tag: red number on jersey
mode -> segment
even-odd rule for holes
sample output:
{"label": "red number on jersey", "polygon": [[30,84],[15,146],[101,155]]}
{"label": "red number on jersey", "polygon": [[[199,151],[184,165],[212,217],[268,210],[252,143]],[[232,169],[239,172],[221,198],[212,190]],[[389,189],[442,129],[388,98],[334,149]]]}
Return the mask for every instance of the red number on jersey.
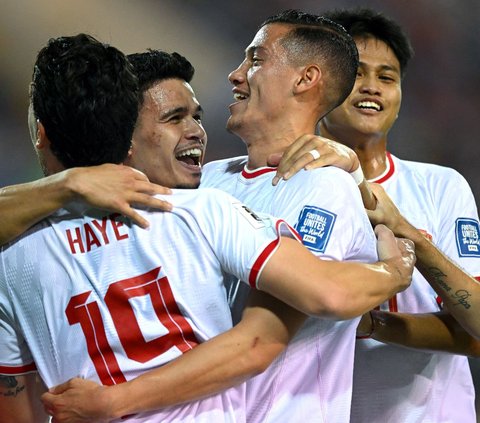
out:
{"label": "red number on jersey", "polygon": [[[181,313],[176,303],[167,277],[159,277],[160,266],[144,274],[113,283],[109,287],[105,296],[105,303],[110,313],[119,338],[127,357],[140,363],[144,363],[160,355],[175,346],[181,351],[185,352],[193,348],[198,342],[190,325]],[[104,385],[110,385],[126,381],[113,351],[108,342],[101,314],[98,305],[95,301],[87,303],[90,291],[72,297],[65,311],[70,325],[80,324],[86,340],[88,352],[93,362],[100,379]],[[149,296],[153,308],[158,319],[169,333],[146,342],[134,311],[129,300],[136,297]]]}

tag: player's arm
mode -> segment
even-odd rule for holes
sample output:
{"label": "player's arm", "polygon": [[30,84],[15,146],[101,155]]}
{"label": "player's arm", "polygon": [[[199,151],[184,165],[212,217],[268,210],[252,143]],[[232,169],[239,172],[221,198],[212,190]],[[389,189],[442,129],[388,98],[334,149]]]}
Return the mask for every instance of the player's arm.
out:
{"label": "player's arm", "polygon": [[378,239],[378,250],[380,262],[369,264],[354,262],[338,262],[321,260],[291,239],[285,238],[262,272],[258,288],[281,300],[306,314],[323,318],[348,319],[363,314],[409,286],[415,261],[413,245],[410,241],[396,239],[385,226],[379,225],[375,229]]}
{"label": "player's arm", "polygon": [[40,399],[40,395],[46,390],[43,384],[40,380],[37,373],[31,373],[24,375],[0,375],[0,414],[2,423],[40,423],[48,421],[48,416],[44,411]]}
{"label": "player's arm", "polygon": [[[285,304],[256,290],[239,324],[229,331],[202,344],[168,364],[126,383],[108,387],[98,385],[91,381],[74,379],[54,389],[42,397],[46,408],[61,423],[88,421],[99,421],[141,411],[147,411],[197,399],[237,384],[263,371],[283,349],[305,318],[303,314],[293,310]],[[398,245],[391,232],[379,228],[379,253],[386,262],[369,265],[356,263],[337,263],[319,260],[298,242],[285,237],[266,263],[259,276],[259,285],[266,289],[277,284],[290,284],[304,294],[309,295],[306,286],[337,284],[341,278],[332,275],[345,271],[345,278],[351,278],[356,286],[369,293],[367,301],[359,306],[362,301],[355,298],[353,308],[365,311],[392,295],[398,290],[408,286],[413,266],[413,256],[402,243]],[[335,315],[343,316],[354,312],[349,303],[351,293],[347,292],[347,297],[343,298],[341,308],[349,311],[336,312],[328,307],[316,306],[317,313],[331,317]],[[330,305],[332,297],[345,294],[348,289],[335,292],[330,288],[320,294],[325,297],[325,303]],[[368,288],[378,283],[384,286],[376,288],[381,294]],[[374,280],[373,284],[363,284],[363,277]],[[280,295],[290,295],[278,286],[277,290]],[[356,290],[354,295],[364,296]],[[310,302],[309,298],[301,307]]]}
{"label": "player's arm", "polygon": [[47,409],[55,418],[58,423],[64,423],[102,421],[142,411],[153,410],[201,398],[226,389],[262,372],[285,347],[304,320],[306,316],[292,309],[283,303],[258,291],[251,294],[249,303],[239,324],[230,330],[196,347],[176,360],[125,383],[108,387],[99,385],[94,382],[81,379],[73,379],[45,394],[42,398]]}
{"label": "player's arm", "polygon": [[148,227],[148,222],[133,209],[132,205],[141,205],[170,211],[170,204],[151,195],[158,194],[166,194],[171,193],[169,189],[150,183],[144,174],[126,166],[107,164],[100,166],[70,169],[33,182],[5,187],[0,190],[0,211],[2,218],[2,224],[0,228],[0,245],[9,241],[22,233],[31,226],[74,199],[80,199],[93,206],[104,209],[118,212],[130,218],[142,227]]}
{"label": "player's arm", "polygon": [[468,334],[449,313],[443,312],[419,314],[412,314],[373,310],[363,316],[359,325],[358,333],[364,337],[370,337],[380,342],[429,351],[444,352],[475,357],[480,357],[480,342]]}
{"label": "player's arm", "polygon": [[[358,157],[354,151],[348,147],[342,144],[324,137],[313,135],[303,135],[287,148],[283,154],[279,153],[272,154],[269,158],[269,164],[272,166],[278,166],[276,174],[271,182],[274,186],[282,179],[287,180],[303,169],[308,170],[328,166],[334,166],[342,169],[351,174],[354,178],[359,188],[365,208],[373,210],[376,205],[376,200],[363,174]],[[311,152],[315,150],[315,158]]]}
{"label": "player's arm", "polygon": [[480,283],[458,266],[444,254],[426,237],[403,217],[380,185],[371,184],[374,193],[378,200],[377,210],[367,212],[373,223],[384,223],[398,236],[407,237],[414,241],[417,257],[417,262],[416,266],[444,302],[445,307],[466,330],[473,336],[480,339],[480,315],[477,311],[480,306]]}

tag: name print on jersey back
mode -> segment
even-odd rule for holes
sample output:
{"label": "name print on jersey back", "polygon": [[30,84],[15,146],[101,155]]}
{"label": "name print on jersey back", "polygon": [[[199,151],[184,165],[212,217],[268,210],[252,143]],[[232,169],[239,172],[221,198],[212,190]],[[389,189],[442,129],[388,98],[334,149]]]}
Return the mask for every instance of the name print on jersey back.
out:
{"label": "name print on jersey back", "polygon": [[110,239],[107,233],[108,227],[111,227],[115,240],[120,241],[128,238],[129,236],[125,230],[121,232],[120,228],[125,224],[115,219],[121,215],[115,213],[100,219],[95,219],[82,225],[77,227],[72,230],[67,228],[65,232],[70,248],[72,254],[90,252],[93,246],[98,248],[104,245],[108,245],[110,243]]}

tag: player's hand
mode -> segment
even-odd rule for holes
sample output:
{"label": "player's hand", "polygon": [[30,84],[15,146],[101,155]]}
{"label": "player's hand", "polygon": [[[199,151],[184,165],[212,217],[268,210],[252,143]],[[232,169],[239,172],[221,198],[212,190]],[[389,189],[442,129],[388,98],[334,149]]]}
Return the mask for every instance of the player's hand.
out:
{"label": "player's hand", "polygon": [[89,422],[101,423],[109,421],[110,417],[108,412],[109,402],[104,394],[108,388],[90,380],[74,378],[66,382],[51,389],[40,397],[45,410],[49,415],[53,416],[52,423],[82,423]]}
{"label": "player's hand", "polygon": [[393,231],[396,236],[405,237],[410,235],[407,230],[411,225],[408,222],[401,214],[396,206],[385,191],[381,185],[373,183],[368,183],[372,192],[376,198],[377,202],[375,209],[371,210],[367,210],[368,217],[373,225],[383,224]]}
{"label": "player's hand", "polygon": [[415,247],[413,241],[401,238],[396,238],[391,230],[384,225],[380,224],[375,227],[375,233],[377,237],[377,251],[379,260],[384,262],[392,269],[392,273],[399,277],[398,278],[399,286],[400,290],[404,290],[410,285],[415,263],[416,262]]}
{"label": "player's hand", "polygon": [[132,206],[145,206],[169,212],[172,208],[170,203],[154,197],[155,194],[172,194],[170,189],[150,182],[145,174],[128,166],[111,164],[104,164],[99,166],[76,168],[67,171],[66,176],[69,180],[69,186],[84,202],[98,208],[116,212],[128,217],[141,227],[146,229],[150,223],[136,211]]}
{"label": "player's hand", "polygon": [[[303,135],[296,140],[293,144],[289,146],[283,154],[279,153],[273,154],[268,158],[269,165],[274,166],[278,165],[277,172],[271,183],[275,185],[282,179],[287,180],[302,169],[308,170],[331,165],[338,167],[350,173],[360,166],[359,160],[355,152],[347,146],[323,137],[314,135]],[[320,158],[315,158],[309,151],[316,150]]]}

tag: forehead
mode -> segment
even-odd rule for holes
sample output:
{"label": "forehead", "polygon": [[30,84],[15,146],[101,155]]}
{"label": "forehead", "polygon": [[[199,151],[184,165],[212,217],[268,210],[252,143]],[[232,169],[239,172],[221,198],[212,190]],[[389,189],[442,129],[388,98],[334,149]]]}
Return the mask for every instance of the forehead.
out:
{"label": "forehead", "polygon": [[358,50],[360,63],[366,65],[387,66],[400,72],[400,64],[393,50],[383,41],[372,37],[366,38],[355,38],[355,42]]}
{"label": "forehead", "polygon": [[293,29],[291,25],[278,23],[274,23],[272,24],[264,25],[256,34],[254,38],[250,44],[247,48],[247,52],[255,49],[274,50],[281,47],[280,40],[289,32]]}
{"label": "forehead", "polygon": [[199,103],[190,84],[180,79],[168,79],[157,82],[144,93],[144,106],[154,106],[160,110],[169,109],[175,106],[192,107],[197,108]]}

